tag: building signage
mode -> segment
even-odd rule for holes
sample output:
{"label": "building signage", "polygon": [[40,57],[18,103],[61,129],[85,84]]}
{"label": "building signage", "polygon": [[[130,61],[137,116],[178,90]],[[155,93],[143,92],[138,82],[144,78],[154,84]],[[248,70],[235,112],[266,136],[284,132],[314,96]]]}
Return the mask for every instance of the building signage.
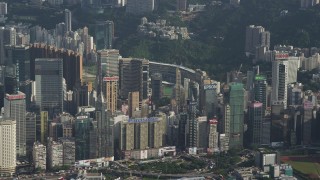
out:
{"label": "building signage", "polygon": [[275,55],[275,59],[288,59],[289,58],[289,54],[287,53],[278,53]]}
{"label": "building signage", "polygon": [[256,75],[255,78],[256,81],[261,81],[266,80],[266,77],[262,75]]}
{"label": "building signage", "polygon": [[77,119],[87,119],[89,117],[87,116],[77,116]]}
{"label": "building signage", "polygon": [[25,99],[25,95],[23,94],[11,95],[7,94],[6,97],[6,99],[11,100],[24,99]]}
{"label": "building signage", "polygon": [[119,77],[118,76],[115,76],[111,77],[105,77],[104,76],[103,81],[118,81],[119,79]]}
{"label": "building signage", "polygon": [[133,118],[128,120],[129,123],[139,123],[150,122],[154,122],[159,121],[159,118],[157,117],[152,117],[148,118]]}
{"label": "building signage", "polygon": [[215,90],[217,88],[217,84],[215,82],[214,84],[210,84],[204,85],[204,90]]}
{"label": "building signage", "polygon": [[210,121],[209,119],[209,124],[218,124],[218,123],[217,119],[211,119]]}

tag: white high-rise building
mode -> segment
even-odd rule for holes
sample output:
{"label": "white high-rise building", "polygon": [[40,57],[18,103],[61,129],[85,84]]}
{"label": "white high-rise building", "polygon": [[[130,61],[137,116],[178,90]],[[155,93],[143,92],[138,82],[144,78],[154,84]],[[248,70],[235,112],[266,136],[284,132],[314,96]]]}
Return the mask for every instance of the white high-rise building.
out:
{"label": "white high-rise building", "polygon": [[288,73],[289,67],[288,57],[289,57],[287,53],[280,53],[276,54],[275,60],[272,61],[272,84],[271,101],[273,105],[282,105],[285,109],[287,106],[287,86],[289,81],[289,77]]}
{"label": "white high-rise building", "polygon": [[6,118],[7,119],[0,119],[0,176],[3,175],[11,175],[15,172],[16,164],[16,121],[11,118],[10,119]]}
{"label": "white high-rise building", "polygon": [[16,152],[18,156],[26,156],[26,105],[25,94],[21,92],[17,92],[17,94],[11,94],[13,95],[6,94],[6,96],[4,100],[4,117],[7,118],[13,118],[16,122]]}
{"label": "white high-rise building", "polygon": [[65,10],[65,19],[66,31],[68,32],[72,31],[72,14],[70,10],[66,9]]}
{"label": "white high-rise building", "polygon": [[288,84],[297,82],[297,73],[301,63],[300,62],[300,57],[289,57],[288,60]]}
{"label": "white high-rise building", "polygon": [[46,146],[45,146],[42,144],[38,142],[35,142],[33,146],[33,163],[35,168],[39,168],[43,170],[46,170]]}

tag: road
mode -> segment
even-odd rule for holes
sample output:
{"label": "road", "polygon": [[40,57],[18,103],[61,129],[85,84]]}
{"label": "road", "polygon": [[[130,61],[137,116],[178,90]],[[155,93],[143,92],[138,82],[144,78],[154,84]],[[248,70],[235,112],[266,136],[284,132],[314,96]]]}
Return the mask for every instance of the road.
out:
{"label": "road", "polygon": [[190,174],[167,174],[157,173],[147,172],[131,171],[113,170],[107,170],[109,171],[121,174],[135,175],[138,176],[151,176],[156,177],[169,178],[173,178],[190,177],[209,177],[218,178],[218,175],[217,175],[213,173],[208,173],[198,174],[194,173]]}

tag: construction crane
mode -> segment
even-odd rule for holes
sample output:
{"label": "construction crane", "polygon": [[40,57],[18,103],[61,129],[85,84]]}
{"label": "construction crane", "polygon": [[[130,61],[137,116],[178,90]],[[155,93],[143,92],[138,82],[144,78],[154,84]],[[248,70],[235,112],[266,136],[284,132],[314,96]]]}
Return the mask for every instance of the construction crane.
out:
{"label": "construction crane", "polygon": [[241,70],[242,66],[242,62],[237,72],[236,73],[236,78],[239,79],[239,74]]}

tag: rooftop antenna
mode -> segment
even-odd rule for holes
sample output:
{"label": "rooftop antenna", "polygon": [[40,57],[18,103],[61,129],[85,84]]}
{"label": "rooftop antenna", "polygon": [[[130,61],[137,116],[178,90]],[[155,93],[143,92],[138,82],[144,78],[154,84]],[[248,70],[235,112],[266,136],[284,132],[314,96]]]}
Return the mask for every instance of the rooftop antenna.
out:
{"label": "rooftop antenna", "polygon": [[15,93],[16,95],[19,91],[19,82],[20,84],[19,79],[19,61],[17,61],[16,64],[16,84]]}

